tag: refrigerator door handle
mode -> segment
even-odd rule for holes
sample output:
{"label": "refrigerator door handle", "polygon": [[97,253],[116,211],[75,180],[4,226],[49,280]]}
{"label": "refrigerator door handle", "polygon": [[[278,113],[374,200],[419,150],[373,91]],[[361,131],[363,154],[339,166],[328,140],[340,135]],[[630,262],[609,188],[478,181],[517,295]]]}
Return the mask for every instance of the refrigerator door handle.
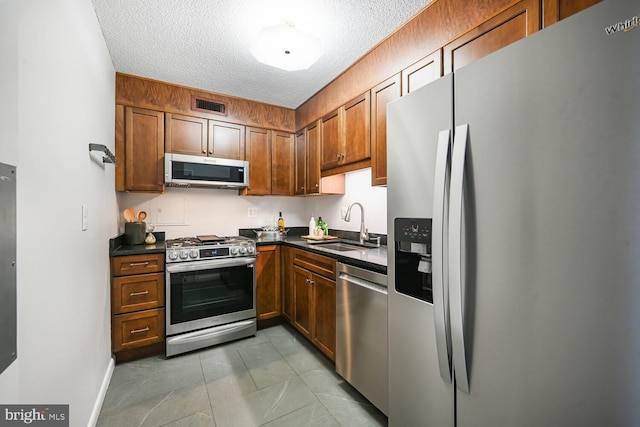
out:
{"label": "refrigerator door handle", "polygon": [[465,124],[456,127],[453,146],[450,195],[449,230],[449,268],[451,331],[451,335],[453,350],[453,360],[456,384],[461,391],[469,394],[469,379],[466,354],[465,349],[463,307],[462,286],[462,244],[464,171],[469,125]]}
{"label": "refrigerator door handle", "polygon": [[447,301],[448,295],[446,279],[446,226],[449,176],[450,172],[451,137],[451,129],[439,132],[436,156],[434,194],[434,211],[432,221],[432,280],[434,321],[436,333],[436,346],[441,377],[447,382],[452,382],[451,359],[451,343],[448,319]]}

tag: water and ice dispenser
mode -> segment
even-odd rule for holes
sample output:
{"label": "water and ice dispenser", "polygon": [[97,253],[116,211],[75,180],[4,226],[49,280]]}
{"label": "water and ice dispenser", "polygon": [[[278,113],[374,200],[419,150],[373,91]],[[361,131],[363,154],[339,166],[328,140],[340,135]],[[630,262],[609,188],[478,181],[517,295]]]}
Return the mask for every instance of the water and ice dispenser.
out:
{"label": "water and ice dispenser", "polygon": [[395,285],[396,291],[433,304],[431,262],[431,240],[432,220],[425,218],[395,218],[394,225]]}

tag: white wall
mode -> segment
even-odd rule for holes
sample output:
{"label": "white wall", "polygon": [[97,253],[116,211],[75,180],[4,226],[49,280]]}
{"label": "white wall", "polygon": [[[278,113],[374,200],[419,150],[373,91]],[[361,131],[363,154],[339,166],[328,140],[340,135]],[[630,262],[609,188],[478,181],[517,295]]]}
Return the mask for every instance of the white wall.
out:
{"label": "white wall", "polygon": [[[114,186],[114,166],[102,164],[100,155],[88,152],[89,142],[105,144],[114,150],[115,73],[90,0],[12,0],[17,10],[17,36],[2,42],[3,57],[7,42],[9,52],[17,50],[17,62],[9,67],[2,66],[3,87],[17,87],[18,106],[8,107],[3,99],[2,111],[17,111],[17,123],[9,123],[9,127],[17,131],[17,198],[18,360],[0,378],[0,402],[5,403],[53,403],[70,404],[70,426],[85,426],[92,423],[96,405],[100,403],[103,381],[112,368],[110,349],[108,239],[117,232],[117,207]],[[81,205],[88,206],[88,230],[81,231]],[[0,29],[15,21],[11,16],[1,13]]]}
{"label": "white wall", "polygon": [[[366,225],[370,232],[386,234],[386,188],[372,187],[370,169],[346,174],[346,194],[341,196],[291,197],[261,196],[238,196],[237,190],[223,190],[200,188],[167,188],[165,194],[118,193],[118,202],[121,213],[124,208],[131,207],[137,211],[143,210],[148,213],[147,224],[153,223],[156,231],[165,231],[167,238],[213,234],[224,236],[237,234],[239,228],[259,228],[269,222],[277,220],[279,212],[282,212],[286,227],[307,226],[312,213],[317,221],[319,215],[329,224],[330,229],[360,231],[360,209],[355,206],[351,222],[347,223],[340,218],[340,208],[356,201],[362,203],[365,209]],[[248,217],[250,207],[257,209],[257,217]],[[123,219],[120,213],[120,232],[123,232]]]}

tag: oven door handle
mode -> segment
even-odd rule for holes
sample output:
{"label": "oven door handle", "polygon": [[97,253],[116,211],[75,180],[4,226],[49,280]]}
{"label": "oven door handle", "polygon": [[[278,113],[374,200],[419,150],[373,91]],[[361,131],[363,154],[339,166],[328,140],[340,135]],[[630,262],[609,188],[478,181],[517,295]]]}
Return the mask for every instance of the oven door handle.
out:
{"label": "oven door handle", "polygon": [[184,263],[168,264],[166,267],[167,272],[172,273],[186,272],[209,269],[220,268],[234,267],[246,265],[247,266],[251,266],[255,263],[256,259],[255,257],[243,257],[241,258],[237,258],[217,260],[185,262]]}

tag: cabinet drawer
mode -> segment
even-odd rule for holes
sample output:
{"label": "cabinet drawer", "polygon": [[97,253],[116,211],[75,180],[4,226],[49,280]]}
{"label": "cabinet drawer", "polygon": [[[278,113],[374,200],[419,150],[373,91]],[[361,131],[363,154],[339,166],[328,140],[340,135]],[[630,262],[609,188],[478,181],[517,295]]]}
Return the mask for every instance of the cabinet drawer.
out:
{"label": "cabinet drawer", "polygon": [[112,257],[112,271],[114,276],[120,276],[150,273],[164,271],[164,253],[152,253],[154,254],[133,255]]}
{"label": "cabinet drawer", "polygon": [[151,274],[117,277],[113,279],[112,300],[112,314],[118,314],[155,308],[164,306],[164,273],[153,273]]}
{"label": "cabinet drawer", "polygon": [[308,270],[333,280],[336,278],[336,261],[332,258],[327,257],[303,250],[295,250],[293,256],[293,264],[304,268]]}
{"label": "cabinet drawer", "polygon": [[113,316],[113,324],[112,326],[113,338],[112,346],[114,352],[145,346],[163,341],[165,337],[165,310],[161,308],[132,313]]}

